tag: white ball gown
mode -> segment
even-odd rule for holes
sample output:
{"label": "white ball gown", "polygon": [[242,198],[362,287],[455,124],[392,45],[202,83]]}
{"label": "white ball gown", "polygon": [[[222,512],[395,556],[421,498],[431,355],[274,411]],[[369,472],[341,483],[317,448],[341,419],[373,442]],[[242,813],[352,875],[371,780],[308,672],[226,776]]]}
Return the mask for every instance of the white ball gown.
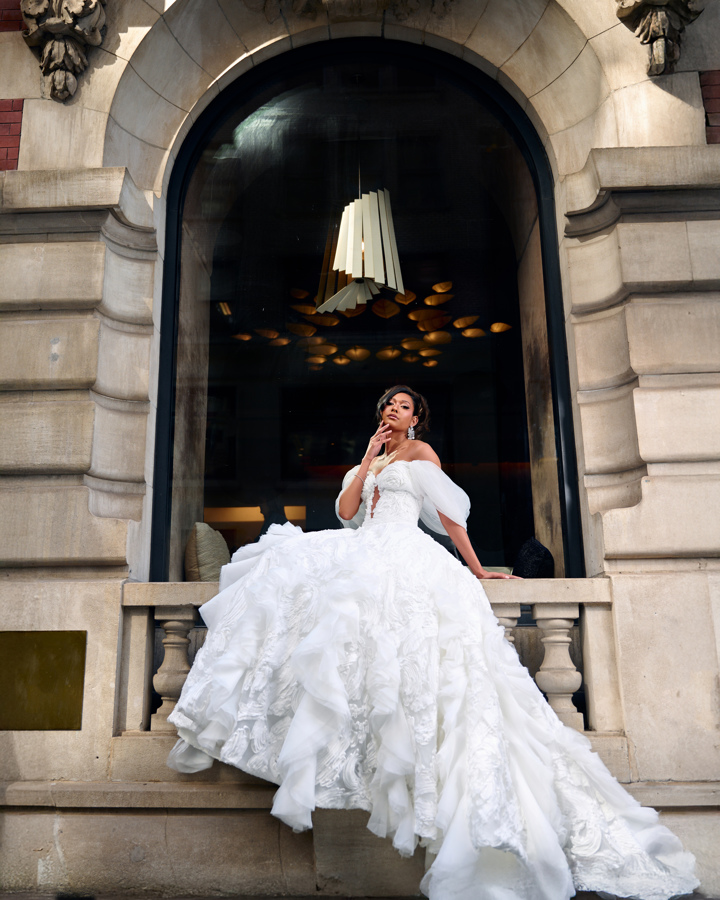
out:
{"label": "white ball gown", "polygon": [[[418,518],[442,534],[438,511],[464,526],[469,510],[468,496],[430,461],[397,461],[365,479],[361,507],[350,527],[305,534],[293,525],[274,526],[256,544],[240,549],[221,573],[220,593],[200,609],[209,631],[170,719],[180,735],[167,764],[183,772],[200,771],[217,759],[279,785],[272,812],[295,830],[309,829],[314,807],[368,810],[368,828],[381,837],[390,836],[401,854],[412,854],[419,841],[437,855],[420,886],[432,900],[566,900],[579,888],[646,900],[663,900],[691,892],[697,885],[693,858],[651,809],[643,808],[618,785],[582,735],[560,723],[525,669],[494,616],[481,583],[461,563],[418,527]],[[346,474],[344,488],[358,468]]]}

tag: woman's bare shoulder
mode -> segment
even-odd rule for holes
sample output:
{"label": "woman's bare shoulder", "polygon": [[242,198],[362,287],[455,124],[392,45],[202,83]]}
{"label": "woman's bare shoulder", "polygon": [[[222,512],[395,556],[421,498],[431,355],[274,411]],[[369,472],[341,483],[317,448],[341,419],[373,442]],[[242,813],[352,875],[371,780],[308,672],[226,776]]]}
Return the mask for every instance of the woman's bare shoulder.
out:
{"label": "woman's bare shoulder", "polygon": [[440,467],[440,460],[437,454],[430,445],[420,440],[414,440],[412,446],[412,455],[408,458],[414,461],[415,460],[429,461]]}

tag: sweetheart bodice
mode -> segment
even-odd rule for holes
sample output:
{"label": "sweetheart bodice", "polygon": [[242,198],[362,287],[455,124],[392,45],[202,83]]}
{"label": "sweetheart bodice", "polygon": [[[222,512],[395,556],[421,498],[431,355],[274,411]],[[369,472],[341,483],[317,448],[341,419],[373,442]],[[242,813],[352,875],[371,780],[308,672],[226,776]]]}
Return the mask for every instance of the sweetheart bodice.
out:
{"label": "sweetheart bodice", "polygon": [[366,475],[361,496],[365,507],[363,527],[389,523],[417,525],[423,505],[423,497],[411,476],[410,461],[401,460],[389,464],[376,474],[371,471]]}
{"label": "sweetheart bodice", "polygon": [[369,472],[363,483],[360,507],[351,520],[344,520],[339,513],[339,500],[353,478],[358,474],[360,466],[356,466],[345,474],[341,494],[336,502],[336,513],[344,527],[355,528],[390,523],[417,525],[418,518],[432,531],[443,535],[447,534],[439,517],[440,513],[464,528],[470,508],[468,495],[460,488],[433,462],[424,460],[398,460],[387,465],[377,474]]}

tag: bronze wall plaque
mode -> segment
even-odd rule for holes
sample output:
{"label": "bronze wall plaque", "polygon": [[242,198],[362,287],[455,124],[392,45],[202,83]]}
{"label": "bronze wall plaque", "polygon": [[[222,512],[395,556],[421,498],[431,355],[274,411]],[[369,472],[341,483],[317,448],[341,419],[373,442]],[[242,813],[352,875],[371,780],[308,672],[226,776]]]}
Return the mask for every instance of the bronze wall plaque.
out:
{"label": "bronze wall plaque", "polygon": [[82,714],[87,635],[87,631],[0,631],[0,730],[79,730],[82,726]]}

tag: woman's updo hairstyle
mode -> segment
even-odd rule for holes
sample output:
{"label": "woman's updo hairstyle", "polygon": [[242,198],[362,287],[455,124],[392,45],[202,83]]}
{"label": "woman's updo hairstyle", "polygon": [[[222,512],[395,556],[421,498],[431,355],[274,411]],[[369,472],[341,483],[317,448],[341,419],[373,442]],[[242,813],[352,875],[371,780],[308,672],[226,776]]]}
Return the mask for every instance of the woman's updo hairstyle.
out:
{"label": "woman's updo hairstyle", "polygon": [[396,385],[385,391],[379,400],[376,407],[376,418],[379,424],[382,420],[382,412],[387,404],[396,394],[401,393],[407,394],[412,400],[414,409],[413,414],[418,417],[418,421],[415,427],[415,437],[419,439],[423,437],[429,430],[430,418],[428,404],[424,396],[416,392],[406,385]]}

